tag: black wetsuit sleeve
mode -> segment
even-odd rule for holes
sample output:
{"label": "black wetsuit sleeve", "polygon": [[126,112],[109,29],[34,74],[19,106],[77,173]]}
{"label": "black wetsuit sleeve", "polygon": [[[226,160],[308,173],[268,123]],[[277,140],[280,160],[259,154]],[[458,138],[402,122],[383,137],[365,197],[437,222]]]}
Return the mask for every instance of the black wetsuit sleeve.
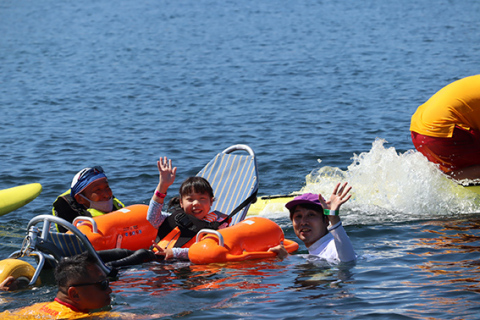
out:
{"label": "black wetsuit sleeve", "polygon": [[107,250],[98,251],[99,256],[105,263],[108,266],[118,268],[116,267],[120,267],[140,264],[156,260],[161,260],[161,257],[159,257],[153,252],[149,250],[145,249],[141,249],[134,251],[126,249],[111,249]]}

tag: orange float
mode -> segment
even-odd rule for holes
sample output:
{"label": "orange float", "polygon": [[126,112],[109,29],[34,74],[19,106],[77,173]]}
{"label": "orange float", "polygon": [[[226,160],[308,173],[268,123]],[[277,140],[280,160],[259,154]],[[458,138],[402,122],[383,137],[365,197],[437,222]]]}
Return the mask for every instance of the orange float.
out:
{"label": "orange float", "polygon": [[233,226],[223,229],[217,231],[205,229],[201,230],[197,235],[197,242],[192,244],[189,250],[189,257],[190,261],[196,264],[203,264],[229,262],[275,257],[276,253],[267,250],[278,245],[283,242],[286,249],[289,253],[298,249],[299,245],[295,242],[284,238],[283,230],[273,221],[262,217],[253,217],[244,220]]}
{"label": "orange float", "polygon": [[86,217],[77,217],[73,223],[81,232],[87,236],[95,250],[104,250],[118,248],[122,248],[132,250],[136,250],[150,247],[157,234],[157,229],[152,226],[146,219],[148,209],[148,205],[139,204],[135,204],[104,215],[92,218]]}

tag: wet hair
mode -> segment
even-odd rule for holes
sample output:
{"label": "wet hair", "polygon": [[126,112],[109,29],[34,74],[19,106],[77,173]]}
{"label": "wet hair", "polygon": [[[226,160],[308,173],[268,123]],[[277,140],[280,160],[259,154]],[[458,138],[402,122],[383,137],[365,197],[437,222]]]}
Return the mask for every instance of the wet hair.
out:
{"label": "wet hair", "polygon": [[56,268],[54,273],[55,279],[59,288],[65,288],[69,286],[72,282],[82,279],[88,279],[90,276],[89,272],[89,268],[97,264],[97,259],[93,255],[86,251],[81,254],[70,257],[63,258],[58,264]]}
{"label": "wet hair", "polygon": [[180,197],[176,196],[171,198],[168,204],[168,208],[167,211],[170,212],[175,212],[173,211],[175,207],[179,208],[180,206]]}
{"label": "wet hair", "polygon": [[180,197],[183,197],[193,193],[207,193],[212,198],[214,198],[213,190],[210,184],[205,178],[197,176],[193,176],[195,177],[190,177],[185,180],[180,187],[179,194],[180,192]]}

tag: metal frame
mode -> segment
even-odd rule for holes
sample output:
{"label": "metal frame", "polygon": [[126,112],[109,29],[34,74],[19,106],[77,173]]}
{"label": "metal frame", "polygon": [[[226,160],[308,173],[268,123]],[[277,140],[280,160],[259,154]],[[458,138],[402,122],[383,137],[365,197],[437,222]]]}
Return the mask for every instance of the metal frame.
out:
{"label": "metal frame", "polygon": [[[43,269],[46,259],[55,265],[59,262],[56,258],[49,254],[37,250],[37,245],[38,239],[42,239],[44,241],[48,241],[48,235],[52,232],[50,229],[52,223],[58,224],[64,227],[75,235],[80,241],[84,248],[98,260],[99,266],[106,274],[110,274],[111,269],[104,265],[104,264],[91,244],[87,237],[72,224],[61,218],[50,215],[39,215],[30,220],[27,227],[27,235],[24,240],[21,249],[11,254],[8,258],[14,258],[16,259],[24,257],[29,257],[33,256],[38,258],[37,267],[29,285],[34,285],[38,278],[42,269]],[[43,223],[41,231],[36,225],[39,223]]]}
{"label": "metal frame", "polygon": [[196,238],[196,243],[198,243],[201,239],[203,235],[208,234],[212,234],[218,237],[219,245],[219,246],[224,247],[224,241],[223,237],[221,233],[215,230],[211,229],[202,229],[197,233]]}

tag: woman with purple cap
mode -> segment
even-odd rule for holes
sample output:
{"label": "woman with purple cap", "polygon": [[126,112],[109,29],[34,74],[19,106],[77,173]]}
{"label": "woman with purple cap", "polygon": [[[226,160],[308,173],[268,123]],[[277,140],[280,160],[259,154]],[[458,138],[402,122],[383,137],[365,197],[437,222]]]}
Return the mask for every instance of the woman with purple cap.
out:
{"label": "woman with purple cap", "polygon": [[341,205],[350,199],[351,195],[349,193],[352,187],[347,187],[347,182],[342,185],[338,182],[328,202],[319,194],[306,193],[296,197],[285,205],[289,211],[295,233],[299,239],[303,241],[310,254],[334,263],[354,261],[357,258],[350,240],[342,225],[339,215],[339,210]]}
{"label": "woman with purple cap", "polygon": [[[91,168],[85,168],[78,172],[74,177],[71,184],[71,189],[57,197],[53,205],[53,215],[60,217],[72,223],[75,218],[79,216],[96,217],[125,207],[119,200],[114,197],[103,169],[99,165]],[[67,230],[60,226],[56,226],[60,232],[66,232]]]}

